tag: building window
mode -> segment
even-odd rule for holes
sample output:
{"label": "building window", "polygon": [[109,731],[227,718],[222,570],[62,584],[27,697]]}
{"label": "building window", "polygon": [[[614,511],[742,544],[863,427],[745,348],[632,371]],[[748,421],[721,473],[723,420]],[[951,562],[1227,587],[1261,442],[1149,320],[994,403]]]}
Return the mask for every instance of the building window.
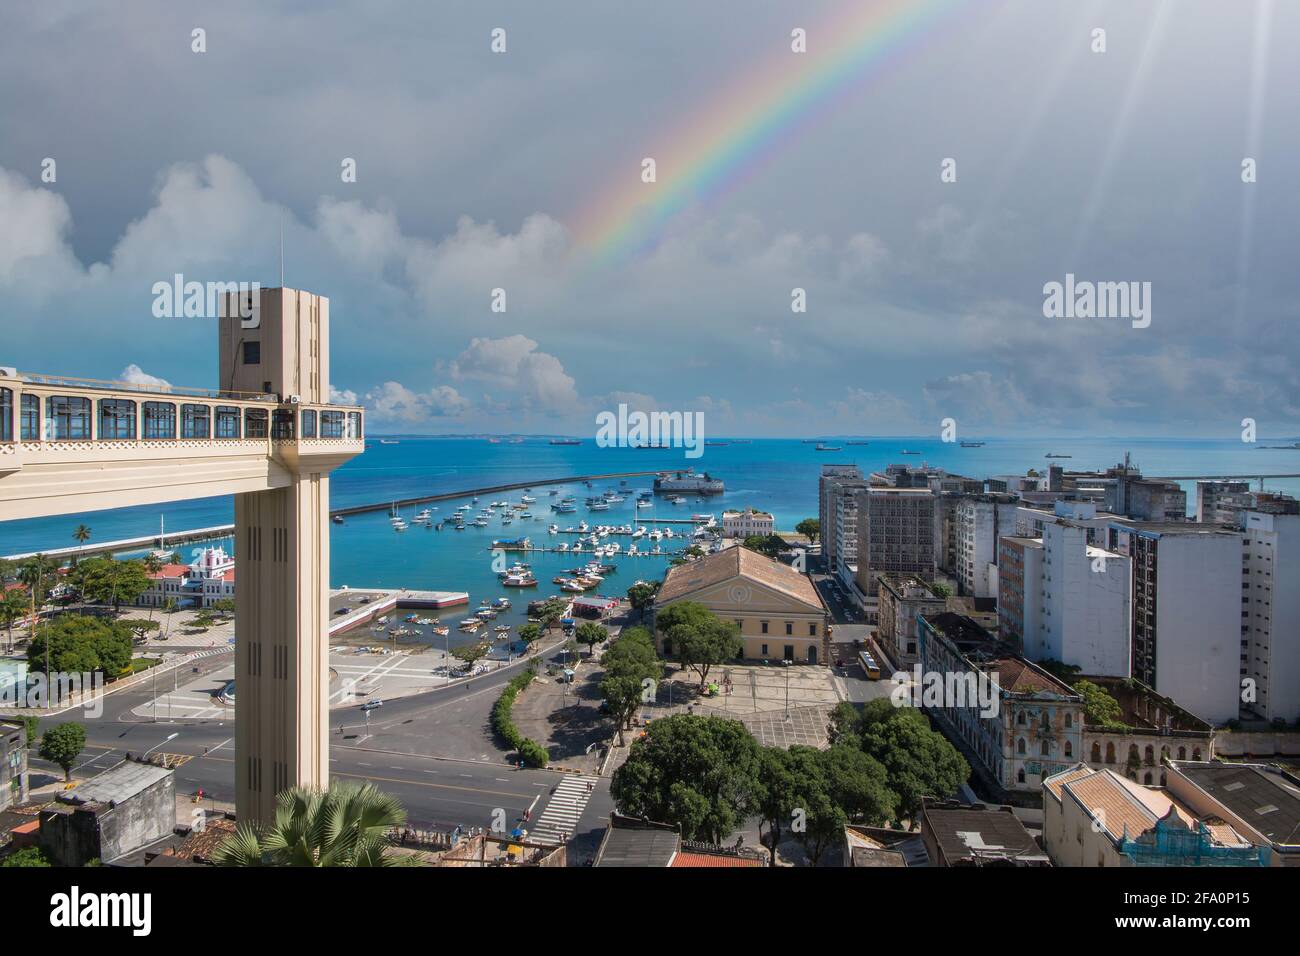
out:
{"label": "building window", "polygon": [[793,633],[793,622],[785,622],[786,631],[786,635],[790,637]]}
{"label": "building window", "polygon": [[294,423],[295,417],[292,409],[274,409],[272,415],[272,437],[276,439],[294,439]]}
{"label": "building window", "polygon": [[1064,756],[1068,758],[1073,757],[1072,750],[1072,743],[1069,741],[1065,741],[1064,746]]}
{"label": "building window", "polygon": [[89,399],[78,397],[52,396],[47,399],[47,419],[50,423],[53,440],[88,440],[92,438],[91,415],[91,403]]}
{"label": "building window", "polygon": [[99,439],[104,440],[133,440],[136,436],[136,403],[130,400],[116,399],[100,399],[99,404]]}
{"label": "building window", "polygon": [[245,438],[267,438],[268,418],[266,409],[248,408],[245,412]]}
{"label": "building window", "polygon": [[243,364],[248,365],[260,365],[260,342],[256,341],[245,341],[243,344]]}
{"label": "building window", "polygon": [[21,439],[25,441],[40,441],[40,397],[34,394],[22,394],[21,399]]}
{"label": "building window", "polygon": [[1023,756],[1026,752],[1026,747],[1025,740],[1022,738],[1017,740],[1017,753]]}
{"label": "building window", "polygon": [[240,409],[232,406],[217,406],[215,413],[216,417],[215,426],[215,438],[230,438],[237,439],[241,437],[240,418]]}
{"label": "building window", "polygon": [[182,409],[182,437],[186,439],[205,439],[209,437],[210,425],[210,412],[208,406],[195,404],[183,404]]}
{"label": "building window", "polygon": [[768,633],[768,621],[761,621],[761,633],[766,634]]}
{"label": "building window", "polygon": [[176,435],[176,409],[175,404],[151,401],[143,403],[143,437],[147,439],[174,439]]}
{"label": "building window", "polygon": [[347,414],[348,422],[348,432],[347,437],[352,440],[360,440],[362,437],[362,414],[359,412],[350,412]]}
{"label": "building window", "polygon": [[12,441],[14,432],[13,425],[13,391],[7,388],[0,388],[0,441]]}
{"label": "building window", "polygon": [[303,410],[301,414],[301,438],[316,438],[316,432],[317,414],[315,410]]}
{"label": "building window", "polygon": [[1021,726],[1025,726],[1026,722],[1025,712],[1022,710],[1017,712],[1017,724]]}
{"label": "building window", "polygon": [[1020,768],[1017,773],[1017,779],[1018,783],[1023,784],[1026,782],[1026,777],[1024,769]]}
{"label": "building window", "polygon": [[761,656],[765,658],[769,655],[768,644],[761,644]]}
{"label": "building window", "polygon": [[335,411],[321,411],[320,416],[320,438],[325,439],[343,438],[345,417],[343,412]]}
{"label": "building window", "polygon": [[817,637],[817,628],[815,623],[809,623],[809,637]]}
{"label": "building window", "polygon": [[1064,725],[1067,729],[1072,727],[1072,714],[1067,711],[1064,715]]}
{"label": "building window", "polygon": [[1040,751],[1042,756],[1050,756],[1050,742],[1045,740],[1041,742],[1041,746]]}

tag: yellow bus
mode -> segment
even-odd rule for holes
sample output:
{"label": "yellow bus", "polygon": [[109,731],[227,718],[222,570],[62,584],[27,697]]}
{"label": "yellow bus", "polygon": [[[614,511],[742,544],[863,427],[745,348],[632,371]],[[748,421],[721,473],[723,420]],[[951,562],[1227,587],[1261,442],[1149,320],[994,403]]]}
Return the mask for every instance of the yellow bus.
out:
{"label": "yellow bus", "polygon": [[881,676],[880,667],[868,651],[864,650],[858,653],[860,663],[868,679],[873,680],[879,680]]}

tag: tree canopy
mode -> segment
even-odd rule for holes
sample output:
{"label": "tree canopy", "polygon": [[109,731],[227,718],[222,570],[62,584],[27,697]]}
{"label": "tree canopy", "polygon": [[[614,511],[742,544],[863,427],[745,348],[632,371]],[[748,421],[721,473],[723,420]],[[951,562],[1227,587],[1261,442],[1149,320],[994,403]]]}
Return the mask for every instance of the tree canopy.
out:
{"label": "tree canopy", "polygon": [[79,614],[62,614],[40,627],[28,647],[29,667],[45,673],[47,643],[49,647],[49,663],[51,671],[69,673],[101,672],[107,680],[117,677],[129,666],[132,654],[132,631],[125,623]]}
{"label": "tree canopy", "polygon": [[681,825],[683,837],[718,843],[743,823],[756,807],[756,776],[761,748],[741,722],[714,716],[704,717],[680,714],[652,721],[645,735],[633,742],[628,760],[614,774],[610,789],[622,812],[656,821],[670,821]]}
{"label": "tree canopy", "polygon": [[700,677],[700,687],[704,688],[711,666],[738,658],[743,647],[739,628],[734,621],[722,621],[701,603],[685,601],[671,605],[657,614],[655,625],[670,640],[672,653],[680,662],[696,671]]}
{"label": "tree canopy", "polygon": [[970,767],[958,750],[941,734],[932,729],[923,713],[912,707],[896,707],[889,698],[880,698],[868,702],[859,713],[850,703],[840,703],[831,716],[832,749],[838,746],[858,749],[879,763],[884,769],[889,788],[897,798],[896,819],[906,816],[910,818],[919,812],[924,796],[948,798],[970,777]]}

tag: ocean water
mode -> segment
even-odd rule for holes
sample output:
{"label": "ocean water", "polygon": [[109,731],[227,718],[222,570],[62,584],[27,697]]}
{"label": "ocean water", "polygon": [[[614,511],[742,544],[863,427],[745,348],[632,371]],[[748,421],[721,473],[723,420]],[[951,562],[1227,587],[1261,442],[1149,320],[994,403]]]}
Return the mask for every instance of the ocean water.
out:
{"label": "ocean water", "polygon": [[[842,450],[824,453],[798,440],[756,440],[705,448],[702,458],[686,459],[681,449],[598,448],[589,439],[579,446],[555,446],[542,439],[495,443],[486,440],[402,437],[397,445],[374,445],[333,473],[332,506],[340,507],[517,482],[535,482],[533,512],[542,519],[503,527],[498,518],[486,528],[392,531],[385,511],[353,516],[332,527],[331,583],[355,588],[380,587],[468,591],[473,604],[505,594],[515,602],[514,611],[491,623],[520,623],[527,601],[557,592],[552,577],[587,560],[559,554],[533,554],[530,559],[540,584],[536,589],[503,589],[492,567],[491,540],[526,536],[547,547],[574,537],[547,535],[549,524],[632,524],[636,489],[651,488],[653,475],[626,478],[627,501],[600,513],[588,512],[581,503],[585,495],[620,485],[620,479],[597,480],[590,490],[580,483],[543,486],[543,480],[581,475],[694,468],[724,479],[727,493],[674,506],[661,499],[644,517],[666,518],[752,506],[774,513],[779,529],[790,530],[800,519],[817,515],[817,479],[822,463],[855,463],[867,472],[895,463],[928,464],[971,477],[1025,473],[1028,468],[1046,469],[1048,452],[1073,456],[1054,460],[1070,469],[1101,469],[1121,461],[1126,451],[1148,476],[1300,473],[1300,450],[1259,448],[1293,439],[1246,444],[1236,440],[988,439],[984,447],[968,448],[930,438],[869,438],[870,444],[849,446],[842,439],[827,440]],[[0,555],[75,545],[71,532],[82,522],[92,529],[94,542],[156,533],[162,516],[172,532],[232,522],[233,499],[222,497],[51,518],[0,522]],[[621,596],[637,578],[659,578],[669,559],[617,557],[617,569],[597,592]],[[553,516],[549,488],[578,497],[577,513]],[[1267,480],[1264,487],[1300,495],[1300,479]],[[475,511],[493,500],[519,501],[522,491],[483,495]],[[436,503],[435,519],[450,515],[467,498]],[[466,615],[463,607],[442,615],[453,622]],[[1194,508],[1194,482],[1186,481],[1190,508]],[[186,556],[195,545],[180,548]]]}

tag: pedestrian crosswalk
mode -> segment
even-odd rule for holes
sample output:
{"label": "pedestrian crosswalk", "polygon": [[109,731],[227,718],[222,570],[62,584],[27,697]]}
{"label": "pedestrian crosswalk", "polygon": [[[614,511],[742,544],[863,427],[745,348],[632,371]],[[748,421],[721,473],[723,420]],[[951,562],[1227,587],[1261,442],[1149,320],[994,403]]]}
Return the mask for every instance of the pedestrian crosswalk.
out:
{"label": "pedestrian crosswalk", "polygon": [[574,835],[584,810],[598,781],[597,777],[582,775],[566,775],[551,796],[544,810],[537,819],[535,827],[529,831],[529,841],[563,844]]}

